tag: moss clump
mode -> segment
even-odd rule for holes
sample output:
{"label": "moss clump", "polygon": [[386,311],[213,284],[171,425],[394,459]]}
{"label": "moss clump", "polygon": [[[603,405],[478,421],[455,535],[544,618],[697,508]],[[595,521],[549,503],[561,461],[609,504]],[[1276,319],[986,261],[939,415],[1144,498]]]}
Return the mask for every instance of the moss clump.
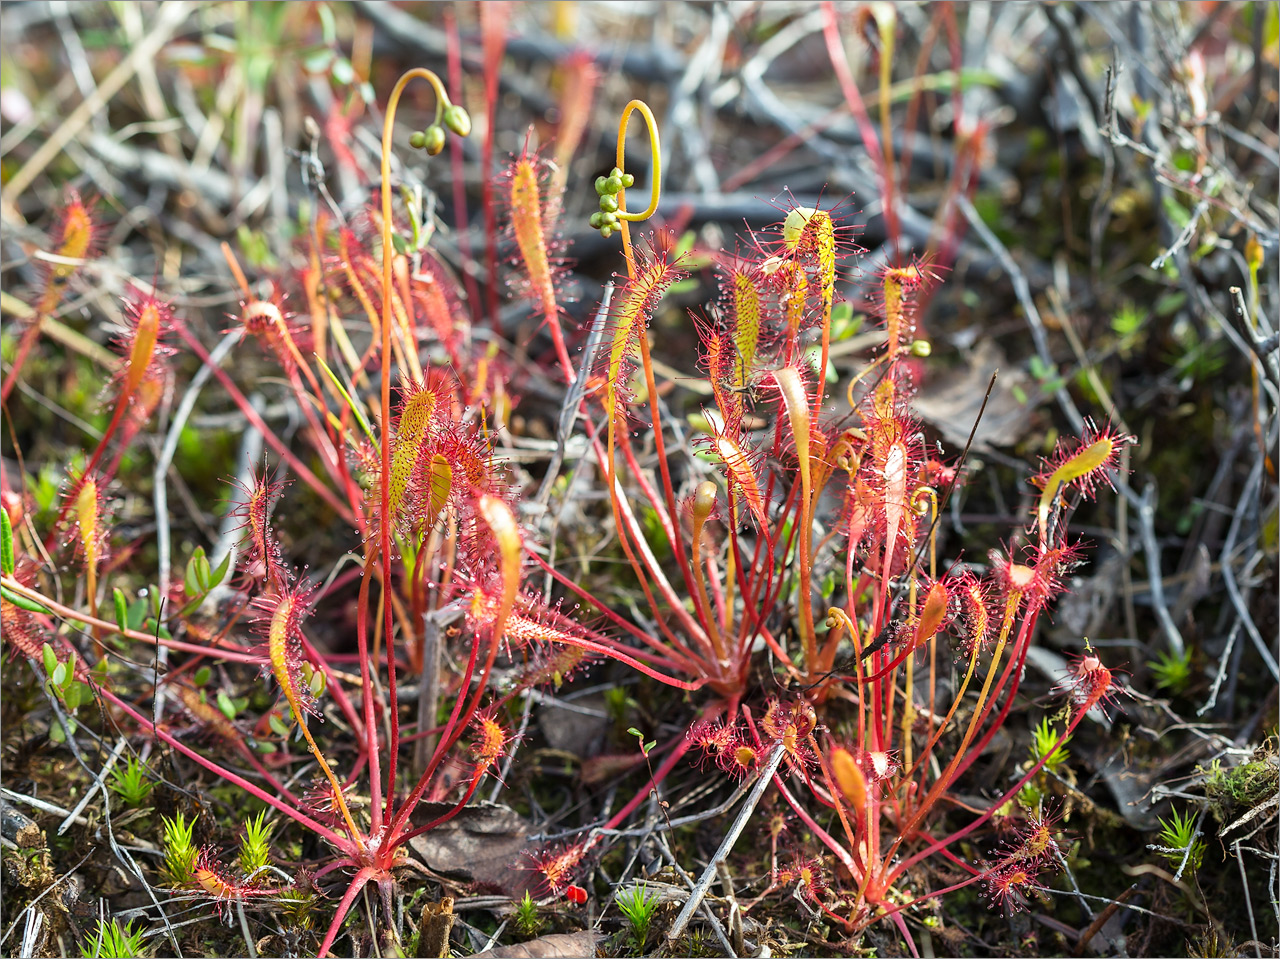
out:
{"label": "moss clump", "polygon": [[1256,749],[1251,760],[1235,767],[1224,768],[1217,759],[1204,771],[1207,776],[1204,785],[1205,796],[1211,801],[1211,810],[1219,823],[1235,817],[1239,811],[1253,808],[1275,795],[1280,785],[1280,755],[1277,751],[1277,740],[1272,736]]}

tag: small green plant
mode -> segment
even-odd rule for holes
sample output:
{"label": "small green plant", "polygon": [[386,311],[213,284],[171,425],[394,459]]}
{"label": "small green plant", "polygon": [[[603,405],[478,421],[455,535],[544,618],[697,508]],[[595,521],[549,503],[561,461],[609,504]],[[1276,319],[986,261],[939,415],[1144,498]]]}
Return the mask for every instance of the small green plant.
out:
{"label": "small green plant", "polygon": [[1045,717],[1038,726],[1034,728],[1030,752],[1033,763],[1044,759],[1044,768],[1052,773],[1057,773],[1070,757],[1067,745],[1072,737],[1067,736],[1058,742],[1059,734],[1055,726],[1051,724],[1049,718]]}
{"label": "small green plant", "polygon": [[126,806],[137,807],[145,803],[156,783],[147,775],[146,766],[135,756],[130,756],[126,763],[118,766],[114,769],[110,787]]}
{"label": "small green plant", "polygon": [[260,872],[266,868],[269,862],[271,834],[274,828],[274,823],[265,822],[266,811],[262,809],[257,816],[248,820],[245,824],[245,831],[242,841],[238,859],[241,870],[249,881],[255,880]]}
{"label": "small green plant", "polygon": [[651,750],[656,747],[656,741],[652,741],[646,742],[644,735],[641,731],[634,727],[629,727],[628,734],[636,737],[642,754],[647,759]]}
{"label": "small green plant", "polygon": [[514,919],[517,931],[524,937],[536,937],[545,923],[539,914],[538,905],[532,898],[528,890],[526,890],[523,899],[517,903]]}
{"label": "small green plant", "polygon": [[165,856],[165,872],[170,882],[176,886],[185,886],[194,880],[198,850],[193,842],[194,817],[190,823],[186,822],[181,812],[177,812],[172,819],[167,817],[163,818],[163,845]]}
{"label": "small green plant", "polygon": [[650,925],[658,905],[658,897],[650,893],[645,884],[641,883],[620,892],[615,899],[618,907],[630,924],[633,944],[637,952],[643,952],[648,935]]}
{"label": "small green plant", "polygon": [[[75,678],[76,652],[71,650],[66,661],[59,661],[53,648],[47,642],[42,649],[42,657],[45,670],[48,689],[61,702],[68,712],[74,714],[80,705],[92,697],[89,687]],[[51,726],[49,734],[51,740],[58,743],[64,742],[67,734],[74,734],[78,726],[73,717],[67,716],[65,732],[62,724],[56,722]]]}
{"label": "small green plant", "polygon": [[202,547],[197,546],[187,564],[184,575],[184,594],[188,601],[182,611],[183,615],[189,614],[199,607],[213,590],[222,583],[230,568],[231,555],[229,552],[216,569],[212,567]]}
{"label": "small green plant", "polygon": [[1175,864],[1181,864],[1185,858],[1188,871],[1195,872],[1201,864],[1206,847],[1204,842],[1198,838],[1196,818],[1189,811],[1184,815],[1173,809],[1169,819],[1160,818],[1161,830],[1157,849],[1163,857]]}
{"label": "small green plant", "polygon": [[[1069,759],[1067,744],[1071,740],[1069,735],[1059,740],[1059,733],[1048,717],[1044,717],[1032,731],[1032,740],[1029,747],[1029,758],[1033,765],[1042,763],[1044,772],[1057,776]],[[1043,803],[1044,795],[1041,787],[1042,777],[1038,777],[1026,784],[1018,794],[1018,802],[1026,809],[1039,809]]]}
{"label": "small green plant", "polygon": [[80,945],[80,954],[87,959],[140,959],[150,954],[144,950],[144,929],[134,930],[132,920],[122,927],[113,919],[108,923],[99,919],[97,930]]}
{"label": "small green plant", "polygon": [[1174,694],[1182,694],[1187,688],[1191,679],[1191,650],[1187,649],[1181,653],[1170,650],[1162,653],[1150,666],[1158,688],[1165,689]]}

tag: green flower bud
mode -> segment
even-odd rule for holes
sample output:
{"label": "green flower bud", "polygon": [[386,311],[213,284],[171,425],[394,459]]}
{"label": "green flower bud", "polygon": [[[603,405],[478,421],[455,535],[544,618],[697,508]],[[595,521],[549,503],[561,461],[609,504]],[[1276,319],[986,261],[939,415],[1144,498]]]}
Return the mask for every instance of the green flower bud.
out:
{"label": "green flower bud", "polygon": [[446,135],[444,130],[439,124],[432,124],[423,131],[423,148],[430,157],[438,155],[443,151],[446,141]]}
{"label": "green flower bud", "polygon": [[606,225],[600,228],[600,232],[602,237],[607,239],[612,235],[613,231],[613,227]]}
{"label": "green flower bud", "polygon": [[611,177],[622,177],[622,170],[618,167],[613,167],[609,175]]}
{"label": "green flower bud", "polygon": [[629,173],[623,173],[620,177],[623,188],[631,188],[635,183],[635,179],[633,175]]}
{"label": "green flower bud", "polygon": [[591,227],[595,229],[600,229],[602,225],[602,215],[599,211],[591,215],[589,222]]}
{"label": "green flower bud", "polygon": [[449,130],[462,137],[467,137],[471,131],[471,121],[468,113],[463,107],[452,104],[443,111],[443,123]]}
{"label": "green flower bud", "polygon": [[606,181],[606,193],[611,194],[615,194],[621,190],[623,186],[620,176],[614,175],[610,175]]}
{"label": "green flower bud", "polygon": [[618,211],[618,202],[614,195],[608,194],[601,196],[599,203],[601,210],[606,213],[612,213]]}
{"label": "green flower bud", "polygon": [[603,176],[596,177],[595,188],[598,195],[603,195],[607,193],[607,179]]}
{"label": "green flower bud", "polygon": [[412,148],[420,150],[425,148],[426,144],[426,137],[424,132],[420,131],[414,131],[409,138],[409,143]]}
{"label": "green flower bud", "polygon": [[914,356],[921,357],[928,357],[931,353],[932,349],[931,342],[927,340],[918,339],[913,341],[910,347],[910,351]]}

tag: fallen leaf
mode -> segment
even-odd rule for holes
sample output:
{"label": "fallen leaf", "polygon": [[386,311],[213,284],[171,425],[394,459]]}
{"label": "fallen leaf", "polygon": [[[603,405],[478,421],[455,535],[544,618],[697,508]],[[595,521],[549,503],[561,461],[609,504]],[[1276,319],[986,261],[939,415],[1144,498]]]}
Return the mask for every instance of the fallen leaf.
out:
{"label": "fallen leaf", "polygon": [[[478,883],[517,897],[525,890],[524,881],[533,874],[518,867],[522,854],[529,846],[527,822],[517,813],[505,805],[481,802],[467,806],[451,819],[427,832],[410,840],[408,844],[415,855],[433,872],[443,877],[464,883]],[[414,813],[414,822],[423,825],[452,809],[448,803],[422,803]]]}
{"label": "fallen leaf", "polygon": [[596,943],[601,935],[593,930],[585,930],[577,933],[548,935],[523,943],[486,950],[473,954],[472,959],[579,959],[596,956]]}
{"label": "fallen leaf", "polygon": [[924,420],[934,426],[957,452],[962,449],[978,416],[992,372],[999,371],[990,399],[974,436],[974,449],[1012,446],[1026,434],[1032,424],[1031,408],[1018,399],[1017,391],[1022,390],[1024,396],[1033,397],[1039,389],[1022,370],[1010,364],[1002,349],[991,339],[982,339],[970,351],[962,351],[963,362],[961,366],[933,379],[926,379],[913,401],[913,408]]}

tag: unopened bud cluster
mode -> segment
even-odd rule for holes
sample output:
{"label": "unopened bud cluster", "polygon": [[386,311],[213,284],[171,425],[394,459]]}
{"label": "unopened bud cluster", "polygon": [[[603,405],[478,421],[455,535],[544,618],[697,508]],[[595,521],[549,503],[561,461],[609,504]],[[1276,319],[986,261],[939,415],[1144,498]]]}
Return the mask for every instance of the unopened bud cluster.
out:
{"label": "unopened bud cluster", "polygon": [[468,136],[471,130],[471,121],[468,113],[463,107],[447,102],[438,113],[436,120],[424,130],[414,132],[408,139],[412,148],[424,150],[429,156],[435,156],[443,151],[446,140],[446,128],[462,138]]}
{"label": "unopened bud cluster", "polygon": [[600,211],[591,215],[590,225],[601,232],[602,237],[609,238],[620,226],[620,219],[618,215],[619,205],[617,194],[621,191],[634,185],[634,175],[627,173],[623,173],[620,168],[614,167],[608,176],[599,176],[595,182],[595,188],[599,198]]}

